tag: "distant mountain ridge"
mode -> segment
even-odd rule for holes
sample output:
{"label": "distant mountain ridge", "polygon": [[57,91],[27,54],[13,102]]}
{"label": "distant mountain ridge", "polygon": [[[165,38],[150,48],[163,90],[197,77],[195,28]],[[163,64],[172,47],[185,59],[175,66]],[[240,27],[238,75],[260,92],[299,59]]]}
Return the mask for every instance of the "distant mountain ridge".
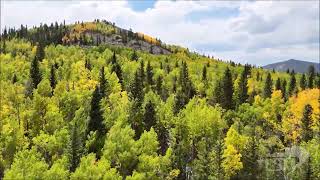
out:
{"label": "distant mountain ridge", "polygon": [[317,63],[305,61],[292,59],[288,59],[290,60],[274,63],[263,66],[264,69],[268,69],[271,70],[273,69],[277,71],[287,71],[288,68],[290,71],[293,70],[296,72],[303,73],[308,72],[308,70],[309,66],[313,65],[315,67],[315,71],[318,72],[320,72],[320,63]]}

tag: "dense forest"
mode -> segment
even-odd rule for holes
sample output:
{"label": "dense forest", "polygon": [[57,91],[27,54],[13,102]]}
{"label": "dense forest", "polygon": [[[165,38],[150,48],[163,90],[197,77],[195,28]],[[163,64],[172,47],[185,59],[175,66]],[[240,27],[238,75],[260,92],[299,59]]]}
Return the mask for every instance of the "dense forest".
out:
{"label": "dense forest", "polygon": [[[320,179],[320,75],[316,73],[314,67],[310,67],[308,73],[283,72],[271,71],[247,64],[243,65],[198,54],[178,46],[166,45],[157,39],[130,31],[119,32],[114,23],[96,20],[92,22],[78,22],[70,25],[54,23],[50,25],[42,24],[38,27],[29,28],[22,25],[20,29],[6,28],[1,35],[0,74],[0,91],[1,95],[0,118],[0,179],[133,179],[137,180],[150,179],[253,179]],[[121,46],[110,45],[101,39],[116,34],[121,41],[139,39],[172,52],[165,54],[156,54]]]}

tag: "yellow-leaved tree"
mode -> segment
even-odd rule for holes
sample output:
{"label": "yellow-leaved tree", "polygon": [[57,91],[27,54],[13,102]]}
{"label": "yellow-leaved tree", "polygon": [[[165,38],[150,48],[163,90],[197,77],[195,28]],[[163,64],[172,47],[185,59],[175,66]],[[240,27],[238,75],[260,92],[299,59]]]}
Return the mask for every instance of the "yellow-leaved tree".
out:
{"label": "yellow-leaved tree", "polygon": [[312,123],[311,128],[315,133],[320,131],[319,130],[319,103],[320,93],[319,89],[308,89],[298,93],[297,96],[294,96],[289,99],[289,105],[285,113],[282,124],[282,129],[285,136],[286,141],[294,143],[298,143],[301,138],[301,121],[303,114],[304,107],[308,104],[310,104],[313,109],[312,116],[311,114],[312,119]]}

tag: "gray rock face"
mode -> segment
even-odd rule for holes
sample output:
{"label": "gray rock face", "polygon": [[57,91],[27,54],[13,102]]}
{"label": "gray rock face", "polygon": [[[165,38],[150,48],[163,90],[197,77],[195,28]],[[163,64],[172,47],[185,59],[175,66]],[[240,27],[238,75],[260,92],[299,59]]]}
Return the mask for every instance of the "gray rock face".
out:
{"label": "gray rock face", "polygon": [[100,39],[101,44],[107,44],[117,46],[128,47],[137,50],[145,51],[154,54],[171,54],[171,52],[169,50],[157,45],[155,45],[145,41],[137,39],[123,39],[123,37],[122,36],[118,34],[104,35],[100,33],[92,32],[86,32],[85,35],[90,36],[92,36],[94,44],[96,44]]}

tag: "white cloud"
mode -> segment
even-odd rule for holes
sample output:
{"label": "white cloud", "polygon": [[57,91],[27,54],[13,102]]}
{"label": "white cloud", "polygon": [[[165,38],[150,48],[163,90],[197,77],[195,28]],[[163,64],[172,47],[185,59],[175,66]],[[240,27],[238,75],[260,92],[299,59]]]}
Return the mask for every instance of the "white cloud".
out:
{"label": "white cloud", "polygon": [[[30,25],[37,25],[41,22],[48,23],[56,21],[62,22],[65,19],[68,24],[77,21],[91,21],[96,18],[109,20],[115,22],[120,26],[126,28],[131,28],[136,31],[143,32],[160,38],[165,42],[186,46],[190,49],[213,54],[215,56],[227,59],[232,59],[239,62],[246,62],[261,65],[280,60],[284,60],[292,58],[306,60],[319,61],[319,2],[315,1],[299,2],[295,1],[277,2],[266,1],[244,2],[210,1],[157,1],[153,8],[140,12],[133,11],[130,7],[127,1],[57,1],[45,2],[39,1],[29,2],[15,1],[17,2],[1,1],[1,25],[12,26],[18,27],[22,23]],[[239,10],[235,16],[220,18],[215,18],[215,10],[222,8],[233,9]],[[213,14],[197,21],[192,21],[187,18],[194,12],[204,13],[211,13]]]}

